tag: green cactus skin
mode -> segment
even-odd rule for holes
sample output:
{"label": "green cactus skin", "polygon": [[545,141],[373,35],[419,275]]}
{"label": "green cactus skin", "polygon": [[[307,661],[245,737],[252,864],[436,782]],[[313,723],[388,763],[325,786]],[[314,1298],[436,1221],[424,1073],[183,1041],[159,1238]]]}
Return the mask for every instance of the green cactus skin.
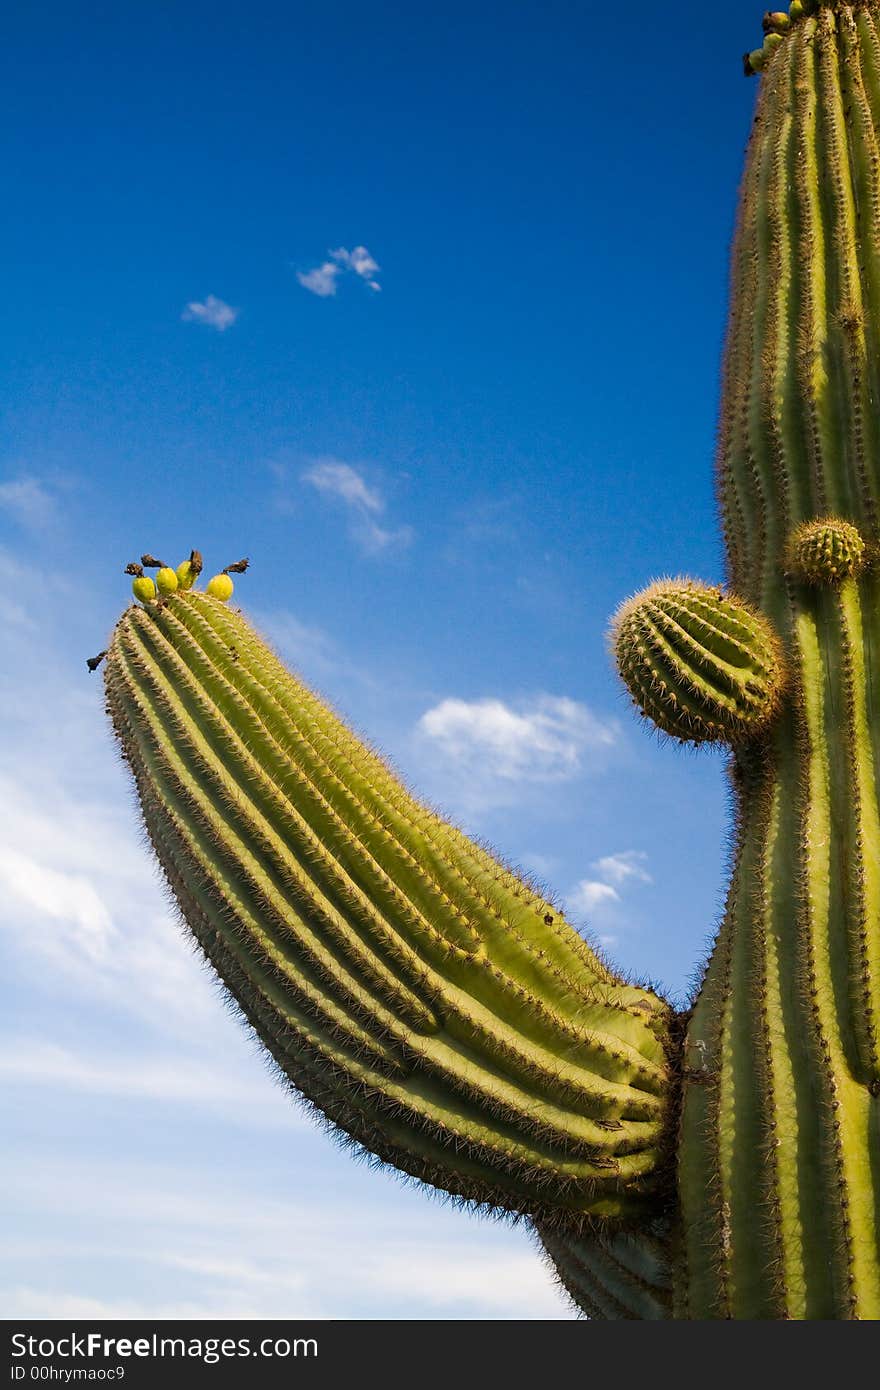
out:
{"label": "green cactus skin", "polygon": [[125,614],[113,635],[105,670],[110,710],[134,775],[151,840],[188,923],[241,1009],[284,1072],[327,1117],[379,1158],[464,1198],[586,1227],[597,1216],[634,1221],[657,1192],[669,1119],[669,1007],[649,991],[625,984],[609,971],[547,901],[475,845],[413,800],[385,765],[275,659],[240,616],[209,595],[189,592]]}
{"label": "green cactus skin", "polygon": [[766,61],[741,195],[719,445],[719,483],[732,587],[770,620],[783,642],[792,680],[776,722],[760,747],[737,751],[731,771],[737,799],[737,853],[726,915],[687,1032],[678,1162],[682,1223],[677,1316],[755,1318],[880,1318],[880,1112],[878,1058],[880,1019],[880,686],[880,586],[876,569],[816,584],[788,572],[790,537],[807,522],[840,518],[877,546],[880,466],[880,17],[875,3],[823,5],[797,21]]}
{"label": "green cactus skin", "polygon": [[745,61],[761,78],[735,242],[717,469],[730,579],[727,591],[665,580],[623,607],[613,630],[623,676],[646,715],[681,738],[730,742],[736,850],[726,912],[692,1009],[678,1016],[654,992],[620,981],[535,889],[412,798],[382,761],[274,658],[241,615],[206,594],[186,591],[124,613],[105,662],[108,704],[155,849],[187,923],[259,1038],[293,1085],[369,1153],[465,1200],[529,1216],[562,1285],[590,1318],[841,1319],[880,1317],[880,373],[880,0],[849,4],[802,0]]}
{"label": "green cactus skin", "polygon": [[648,1223],[637,1233],[610,1229],[579,1236],[564,1228],[536,1225],[537,1233],[552,1264],[557,1281],[580,1309],[591,1318],[601,1320],[668,1320],[672,1314],[672,1286],[668,1227]]}

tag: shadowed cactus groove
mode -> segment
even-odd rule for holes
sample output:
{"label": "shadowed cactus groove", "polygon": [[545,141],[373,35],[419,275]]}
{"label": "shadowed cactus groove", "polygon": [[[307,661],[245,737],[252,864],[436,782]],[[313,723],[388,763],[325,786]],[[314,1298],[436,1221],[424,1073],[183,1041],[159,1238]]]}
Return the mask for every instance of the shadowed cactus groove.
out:
{"label": "shadowed cactus groove", "polygon": [[691,1009],[677,1015],[657,993],[619,978],[533,887],[418,802],[332,711],[282,667],[228,599],[228,582],[200,592],[201,555],[194,550],[164,594],[143,583],[115,629],[104,665],[109,711],[137,786],[147,830],[182,913],[205,954],[281,1071],[338,1128],[373,1155],[467,1201],[528,1216],[563,1287],[590,1318],[880,1318],[880,175],[880,0],[849,4],[795,0],[788,14],[768,13],[763,44],[744,59],[760,82],[734,247],[717,472],[728,564],[727,587],[662,579],[622,607],[611,640],[623,680],[644,715],[679,740],[728,743],[735,808],[735,857],[725,915]]}

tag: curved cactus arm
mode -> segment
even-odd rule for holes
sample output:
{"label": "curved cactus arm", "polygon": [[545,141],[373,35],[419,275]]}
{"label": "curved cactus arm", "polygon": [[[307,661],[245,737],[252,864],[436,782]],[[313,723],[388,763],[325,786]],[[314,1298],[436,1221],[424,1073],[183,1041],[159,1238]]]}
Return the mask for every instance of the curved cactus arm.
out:
{"label": "curved cactus arm", "polygon": [[556,1279],[580,1311],[594,1320],[667,1320],[673,1316],[672,1279],[669,1232],[660,1222],[641,1231],[573,1232],[563,1228],[549,1229],[537,1224],[536,1232],[551,1263]]}
{"label": "curved cactus arm", "polygon": [[105,668],[109,710],[137,786],[147,829],[181,911],[210,961],[284,1074],[337,1126],[377,1157],[464,1199],[554,1219],[631,1218],[651,1207],[660,1188],[669,1118],[671,1011],[659,997],[614,976],[551,904],[486,852],[412,798],[385,764],[275,658],[241,615],[203,593],[181,592],[124,613],[113,635]]}

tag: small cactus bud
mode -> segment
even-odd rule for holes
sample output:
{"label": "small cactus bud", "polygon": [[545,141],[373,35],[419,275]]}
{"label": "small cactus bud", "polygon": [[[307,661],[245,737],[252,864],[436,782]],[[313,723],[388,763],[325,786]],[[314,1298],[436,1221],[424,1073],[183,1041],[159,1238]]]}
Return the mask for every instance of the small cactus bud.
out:
{"label": "small cactus bud", "polygon": [[159,592],[163,597],[175,593],[179,586],[178,576],[174,569],[164,566],[158,570],[156,577],[156,585]]}
{"label": "small cactus bud", "polygon": [[790,27],[790,15],[784,12],[766,12],[763,18],[763,27],[765,34],[782,34],[788,31]]}
{"label": "small cactus bud", "polygon": [[786,550],[786,570],[803,583],[815,586],[839,583],[856,574],[864,567],[866,555],[865,542],[856,526],[839,518],[824,518],[803,523],[790,536]]}
{"label": "small cactus bud", "polygon": [[659,581],[623,605],[612,623],[612,642],[620,674],[639,709],[661,730],[685,742],[723,742],[742,744],[766,727],[777,711],[784,675],[779,645],[768,621],[737,598],[687,579]]}
{"label": "small cactus bud", "polygon": [[745,76],[752,76],[757,74],[763,69],[765,60],[763,48],[759,48],[747,53],[743,56],[743,68]]}
{"label": "small cactus bud", "polygon": [[789,19],[793,22],[800,19],[805,14],[805,8],[803,0],[791,0],[789,11]]}
{"label": "small cactus bud", "polygon": [[777,32],[771,32],[765,37],[763,47],[765,64],[772,55],[775,50],[784,42],[781,34]]}
{"label": "small cactus bud", "polygon": [[144,604],[151,602],[156,598],[156,586],[153,579],[148,576],[141,576],[133,579],[132,584],[132,590],[134,597]]}
{"label": "small cactus bud", "polygon": [[234,585],[228,574],[224,572],[211,578],[207,586],[207,595],[226,603],[233,593]]}

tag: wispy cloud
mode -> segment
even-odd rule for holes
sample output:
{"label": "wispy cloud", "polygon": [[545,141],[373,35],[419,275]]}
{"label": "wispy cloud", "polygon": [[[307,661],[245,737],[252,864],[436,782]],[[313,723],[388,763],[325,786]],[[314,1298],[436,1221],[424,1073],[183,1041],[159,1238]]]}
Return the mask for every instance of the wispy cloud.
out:
{"label": "wispy cloud", "polygon": [[1,847],[0,852],[0,881],[9,907],[18,914],[30,909],[41,919],[68,925],[71,935],[85,956],[93,960],[106,957],[114,931],[112,921],[105,905],[95,887],[84,874],[56,869],[12,847]]}
{"label": "wispy cloud", "polygon": [[592,866],[599,874],[605,882],[619,886],[631,879],[649,884],[653,882],[652,877],[645,867],[648,855],[641,851],[630,850],[599,858]]}
{"label": "wispy cloud", "polygon": [[347,273],[353,274],[367,284],[370,290],[378,293],[381,288],[377,278],[380,267],[365,246],[357,246],[350,251],[343,247],[328,252],[328,259],[310,270],[297,272],[297,278],[301,286],[318,297],[323,298],[335,296],[341,279]]}
{"label": "wispy cloud", "polygon": [[360,473],[348,464],[334,460],[323,460],[317,462],[302,474],[303,479],[322,492],[337,496],[348,505],[374,513],[381,512],[384,506],[381,498],[375,490],[369,487]]}
{"label": "wispy cloud", "polygon": [[239,1124],[301,1129],[305,1122],[301,1110],[279,1093],[280,1085],[255,1086],[251,1076],[231,1074],[228,1068],[183,1055],[179,1051],[164,1057],[139,1053],[89,1054],[38,1038],[6,1038],[0,1058],[0,1076],[6,1085],[25,1085],[33,1098],[36,1092],[72,1091],[116,1097],[123,1101],[153,1100],[166,1104],[182,1104],[219,1111]]}
{"label": "wispy cloud", "polygon": [[240,311],[213,295],[208,295],[204,302],[191,302],[187,304],[181,316],[183,321],[197,322],[213,328],[219,332],[223,332],[235,323]]}
{"label": "wispy cloud", "polygon": [[301,475],[303,481],[321,493],[336,499],[346,507],[352,520],[351,532],[363,551],[373,555],[407,546],[414,536],[409,526],[390,528],[382,525],[378,519],[385,511],[385,501],[377,489],[369,485],[361,472],[348,464],[333,458],[321,458],[313,461]]}
{"label": "wispy cloud", "polygon": [[536,782],[558,782],[573,779],[583,771],[586,756],[592,751],[611,747],[617,740],[617,725],[600,719],[586,705],[569,698],[543,694],[513,705],[492,697],[471,702],[452,697],[443,700],[420,717],[418,731],[435,745],[445,760],[461,768],[509,781]]}
{"label": "wispy cloud", "polygon": [[36,477],[25,475],[0,483],[0,510],[4,511],[18,524],[29,530],[40,531],[55,521],[57,516],[57,501],[53,493]]}
{"label": "wispy cloud", "polygon": [[619,894],[613,886],[599,880],[584,879],[579,882],[567,899],[569,905],[576,914],[589,914],[602,903],[619,902]]}
{"label": "wispy cloud", "polygon": [[224,1026],[212,979],[183,937],[163,899],[155,868],[138,848],[138,835],[125,798],[108,795],[106,805],[91,799],[81,781],[72,789],[36,768],[33,786],[17,771],[0,779],[0,796],[17,810],[0,863],[0,928],[16,972],[34,989],[63,997],[72,1006],[97,1006],[104,1015],[124,1014],[128,1022],[187,1038],[219,1036]]}
{"label": "wispy cloud", "polygon": [[[68,1155],[21,1164],[12,1153],[0,1166],[5,1191],[15,1195],[17,1220],[7,1239],[14,1276],[2,1295],[4,1309],[15,1316],[130,1318],[283,1318],[332,1316],[343,1286],[354,1317],[386,1317],[420,1304],[435,1317],[518,1318],[570,1318],[524,1228],[517,1232],[458,1215],[452,1229],[448,1213],[427,1201],[403,1210],[383,1207],[383,1241],[371,1238],[375,1218],[355,1196],[317,1204],[266,1199],[253,1184],[253,1164],[246,1166],[237,1186],[231,1172],[220,1184],[208,1164],[200,1170],[129,1163],[123,1169],[93,1160],[86,1166]],[[111,1277],[121,1255],[134,1273],[132,1292],[117,1293]],[[82,1278],[86,1253],[88,1282]]]}
{"label": "wispy cloud", "polygon": [[647,856],[643,851],[628,850],[599,858],[589,866],[596,876],[582,879],[566,897],[567,906],[573,915],[591,918],[594,924],[604,928],[598,939],[608,946],[616,941],[616,929],[625,924],[619,910],[622,899],[622,890],[633,881],[648,884],[654,882],[646,867]]}

